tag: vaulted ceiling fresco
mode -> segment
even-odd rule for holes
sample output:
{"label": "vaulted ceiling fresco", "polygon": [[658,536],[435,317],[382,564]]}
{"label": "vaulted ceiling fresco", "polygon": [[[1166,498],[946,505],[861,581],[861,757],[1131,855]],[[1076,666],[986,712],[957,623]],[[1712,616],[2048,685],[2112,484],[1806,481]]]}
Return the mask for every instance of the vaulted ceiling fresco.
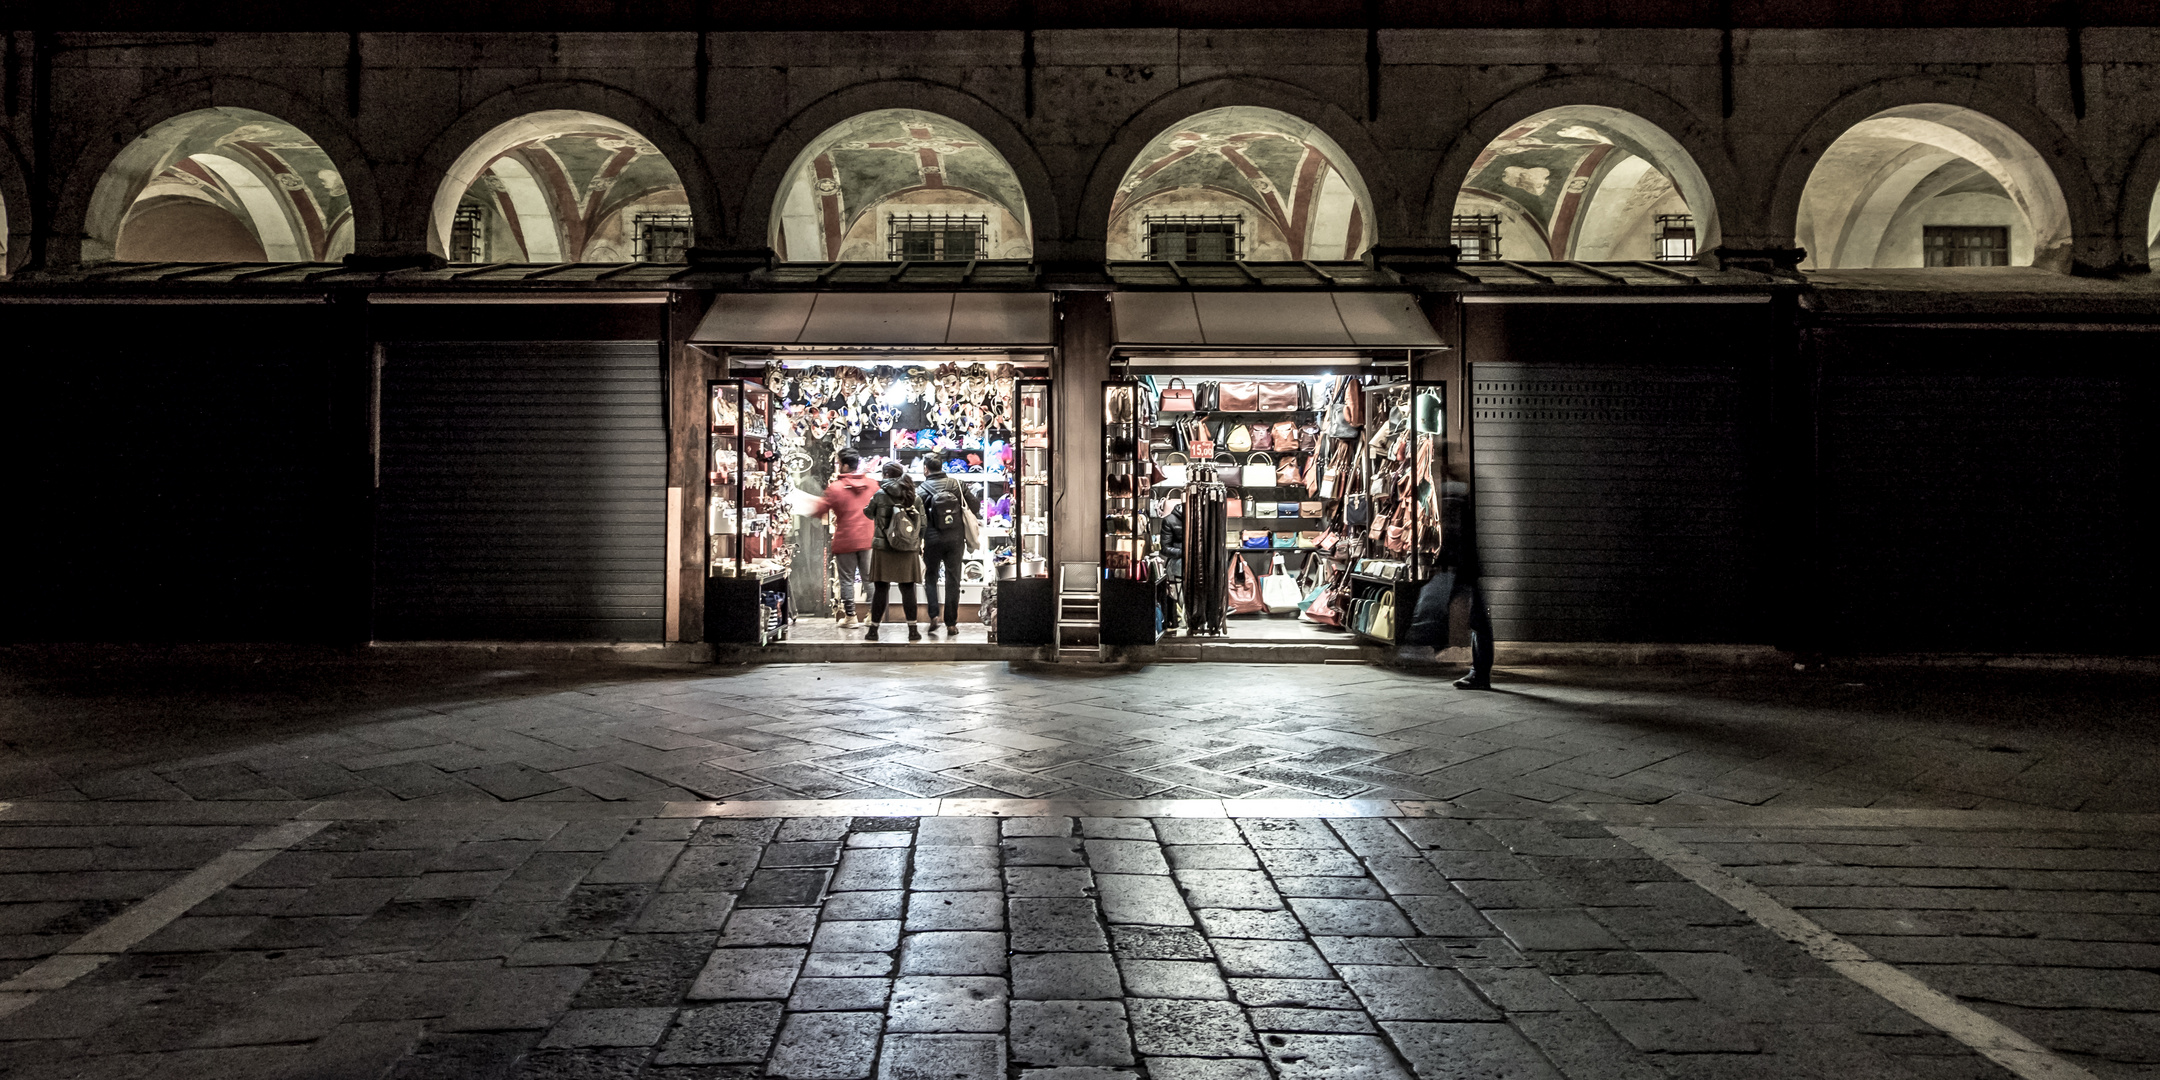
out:
{"label": "vaulted ceiling fresco", "polygon": [[1509,259],[1649,259],[1657,257],[1655,222],[1659,215],[1694,215],[1686,190],[1697,175],[1686,155],[1641,118],[1608,108],[1586,106],[1545,111],[1515,124],[1486,146],[1474,161],[1458,197],[1457,215],[1497,215],[1501,220],[1500,254]]}
{"label": "vaulted ceiling fresco", "polygon": [[129,261],[332,261],[352,249],[351,205],[344,180],[323,148],[294,126],[268,114],[237,108],[212,108],[189,113],[159,125],[118,154],[93,197],[93,217],[118,217],[111,225],[92,220],[85,258],[116,258]]}
{"label": "vaulted ceiling fresco", "polygon": [[1245,257],[1256,259],[1353,259],[1372,241],[1372,214],[1363,184],[1339,147],[1314,125],[1276,110],[1254,107],[1229,107],[1194,115],[1158,135],[1143,148],[1127,171],[1112,204],[1108,241],[1111,259],[1146,258],[1147,218],[1171,215],[1238,215],[1246,219]]}
{"label": "vaulted ceiling fresco", "polygon": [[[652,256],[657,261],[676,261],[689,232],[690,208],[680,175],[653,143],[623,124],[594,114],[563,110],[531,114],[506,124],[476,142],[453,168],[445,187],[460,187],[449,221],[441,220],[442,200],[438,200],[438,227],[446,256],[458,262],[625,262]],[[669,243],[653,244],[653,229],[665,230]]]}
{"label": "vaulted ceiling fresco", "polygon": [[1032,252],[1030,218],[1020,183],[1006,160],[975,131],[946,117],[916,110],[894,109],[861,114],[826,131],[799,154],[776,206],[772,243],[783,259],[798,261],[883,260],[890,254],[884,224],[893,215],[954,215],[983,219],[985,255],[996,258],[1027,258]]}

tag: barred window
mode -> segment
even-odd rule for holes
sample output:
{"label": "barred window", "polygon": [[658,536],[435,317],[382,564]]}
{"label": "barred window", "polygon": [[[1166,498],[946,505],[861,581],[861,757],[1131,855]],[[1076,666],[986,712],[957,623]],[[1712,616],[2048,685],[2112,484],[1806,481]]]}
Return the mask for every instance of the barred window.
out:
{"label": "barred window", "polygon": [[652,263],[682,263],[686,261],[685,253],[691,245],[692,218],[689,214],[641,214],[635,220],[633,257],[636,261]]}
{"label": "barred window", "polygon": [[486,261],[486,237],[483,207],[469,203],[462,203],[456,209],[450,237],[448,257],[453,263],[481,263]]}
{"label": "barred window", "polygon": [[2009,230],[2007,226],[1923,226],[1924,265],[1930,267],[2009,266]]}
{"label": "barred window", "polygon": [[1149,215],[1144,218],[1148,259],[1187,261],[1232,261],[1244,258],[1243,215]]}
{"label": "barred window", "polygon": [[988,223],[987,215],[945,214],[896,214],[890,219],[889,256],[893,261],[963,261],[987,257],[984,241]]}
{"label": "barred window", "polygon": [[1680,214],[1657,215],[1655,220],[1654,241],[1657,261],[1672,262],[1687,262],[1695,259],[1696,241],[1696,230],[1692,215]]}
{"label": "barred window", "polygon": [[1454,215],[1451,226],[1451,241],[1460,251],[1458,258],[1462,261],[1494,261],[1502,258],[1500,246],[1500,218],[1498,214]]}

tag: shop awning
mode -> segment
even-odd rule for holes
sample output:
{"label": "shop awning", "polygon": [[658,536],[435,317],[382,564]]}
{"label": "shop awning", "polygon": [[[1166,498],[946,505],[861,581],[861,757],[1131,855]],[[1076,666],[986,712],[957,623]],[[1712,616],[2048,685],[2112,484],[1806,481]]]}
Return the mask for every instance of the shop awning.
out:
{"label": "shop awning", "polygon": [[785,348],[1048,347],[1054,344],[1055,322],[1051,294],[1042,292],[774,292],[721,294],[690,339],[692,344]]}
{"label": "shop awning", "polygon": [[1129,348],[1184,347],[1266,349],[1431,349],[1443,347],[1440,338],[1409,293],[1356,291],[1123,291],[1113,294],[1112,305],[1116,345]]}

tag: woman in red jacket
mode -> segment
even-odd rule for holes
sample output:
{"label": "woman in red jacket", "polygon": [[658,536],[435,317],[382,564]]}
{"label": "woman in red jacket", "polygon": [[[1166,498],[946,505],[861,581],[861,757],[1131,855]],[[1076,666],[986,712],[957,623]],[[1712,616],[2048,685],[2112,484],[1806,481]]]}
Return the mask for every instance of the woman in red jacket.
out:
{"label": "woman in red jacket", "polygon": [[862,512],[879,488],[877,481],[860,473],[861,458],[853,451],[843,451],[838,458],[841,474],[826,488],[822,497],[815,503],[810,516],[832,512],[833,531],[829,550],[833,571],[839,579],[839,600],[846,606],[841,628],[852,628],[858,625],[856,602],[858,595],[867,590],[874,525]]}

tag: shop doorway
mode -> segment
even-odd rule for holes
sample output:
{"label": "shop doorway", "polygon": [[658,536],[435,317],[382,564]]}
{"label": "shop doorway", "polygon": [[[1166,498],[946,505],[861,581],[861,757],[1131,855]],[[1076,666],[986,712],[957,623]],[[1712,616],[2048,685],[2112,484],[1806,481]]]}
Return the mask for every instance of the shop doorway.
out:
{"label": "shop doorway", "polygon": [[[707,638],[719,643],[847,646],[917,640],[963,645],[999,644],[999,585],[1047,578],[1050,557],[1050,387],[1043,356],[971,356],[934,362],[918,357],[839,354],[771,359],[710,382]],[[904,550],[870,515],[908,500],[919,531]],[[910,638],[911,621],[924,636]]]}
{"label": "shop doorway", "polygon": [[1446,464],[1444,385],[1411,380],[1408,365],[1260,363],[1242,371],[1225,361],[1163,359],[1130,364],[1124,378],[1103,385],[1105,437],[1102,638],[1106,646],[1218,642],[1394,647],[1409,624],[1418,589],[1433,571],[1440,544],[1440,492]]}

